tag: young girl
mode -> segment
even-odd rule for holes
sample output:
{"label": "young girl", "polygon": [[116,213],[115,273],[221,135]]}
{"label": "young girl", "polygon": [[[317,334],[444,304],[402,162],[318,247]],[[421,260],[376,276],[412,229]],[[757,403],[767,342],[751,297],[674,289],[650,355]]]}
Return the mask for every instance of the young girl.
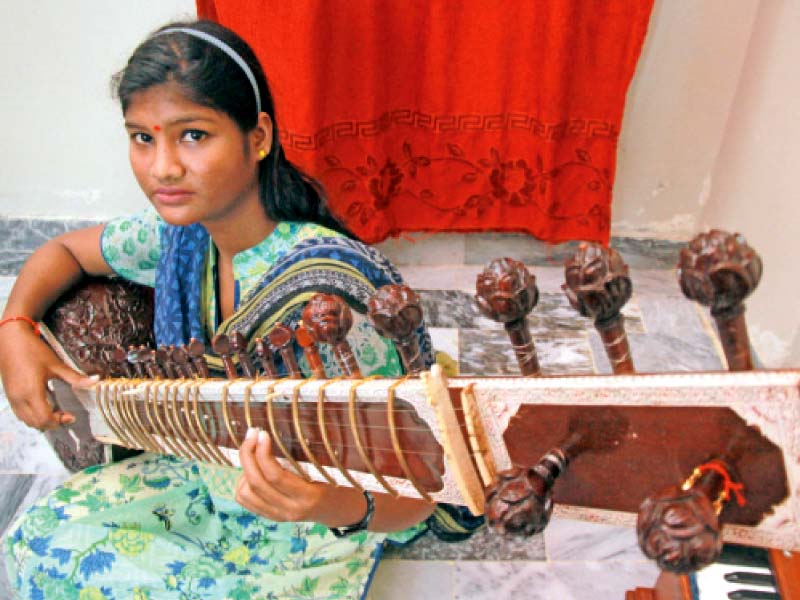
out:
{"label": "young girl", "polygon": [[[76,386],[93,383],[64,365],[35,333],[32,325],[61,294],[85,275],[118,275],[156,288],[155,332],[157,344],[183,344],[193,337],[208,341],[214,333],[239,331],[249,338],[266,333],[278,321],[293,325],[307,299],[319,290],[336,293],[360,310],[378,286],[401,281],[398,272],[378,252],[351,239],[327,210],[317,186],[287,162],[280,145],[273,104],[263,71],[251,49],[233,32],[209,22],[168,25],[144,41],[115,80],[130,141],[131,168],[153,207],[138,215],[60,236],[36,250],[19,274],[0,327],[0,372],[13,411],[28,425],[45,431],[73,422],[72,415],[53,410],[46,400],[46,380],[56,377]],[[433,508],[429,503],[305,481],[282,468],[272,455],[270,438],[264,431],[250,431],[240,450],[242,471],[153,454],[85,470],[29,510],[10,530],[4,543],[10,579],[21,597],[86,600],[139,598],[358,598],[364,596],[386,532],[406,530],[398,538],[413,536]],[[349,336],[365,374],[400,375],[401,365],[391,344],[379,337],[361,316]],[[430,356],[429,338],[420,330],[421,347]],[[329,375],[336,365],[327,359]]]}

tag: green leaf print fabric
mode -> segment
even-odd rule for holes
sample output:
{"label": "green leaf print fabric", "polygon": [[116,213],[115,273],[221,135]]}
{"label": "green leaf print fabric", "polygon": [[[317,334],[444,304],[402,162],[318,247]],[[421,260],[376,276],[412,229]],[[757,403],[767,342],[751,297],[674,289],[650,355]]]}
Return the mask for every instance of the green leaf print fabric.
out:
{"label": "green leaf print fabric", "polygon": [[[33,507],[11,528],[4,542],[9,579],[18,589],[19,598],[80,600],[167,599],[340,599],[361,598],[386,535],[364,532],[345,538],[335,538],[325,526],[313,523],[276,523],[248,512],[232,500],[237,471],[160,455],[144,454],[119,463],[86,469]],[[403,533],[406,538],[418,533],[418,528]]]}

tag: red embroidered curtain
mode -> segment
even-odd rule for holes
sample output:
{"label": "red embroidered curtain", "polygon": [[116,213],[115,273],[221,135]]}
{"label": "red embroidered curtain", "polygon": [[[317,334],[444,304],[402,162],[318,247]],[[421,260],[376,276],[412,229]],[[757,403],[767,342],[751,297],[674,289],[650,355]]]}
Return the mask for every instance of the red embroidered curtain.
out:
{"label": "red embroidered curtain", "polygon": [[461,0],[457,1],[197,0],[199,17],[217,21],[237,31],[253,46],[265,69],[275,96],[282,139],[288,157],[324,184],[332,209],[363,241],[375,242],[404,231],[523,231],[552,243],[572,239],[608,241],[616,149],[625,97],[645,35],[653,0]]}

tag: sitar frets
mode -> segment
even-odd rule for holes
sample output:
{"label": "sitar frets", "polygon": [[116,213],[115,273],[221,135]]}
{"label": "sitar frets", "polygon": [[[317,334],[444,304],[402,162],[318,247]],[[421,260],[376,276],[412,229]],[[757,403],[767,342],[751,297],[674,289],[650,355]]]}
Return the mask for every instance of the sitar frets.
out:
{"label": "sitar frets", "polygon": [[[275,455],[286,460],[299,475],[310,480],[308,468],[317,471],[324,480],[335,483],[339,473],[349,485],[364,489],[352,474],[353,469],[372,476],[387,493],[399,495],[398,489],[384,475],[392,475],[408,481],[420,496],[427,499],[440,483],[442,454],[435,437],[410,404],[395,403],[395,390],[405,379],[392,382],[386,403],[360,399],[358,388],[370,379],[349,380],[345,390],[338,389],[336,401],[326,399],[326,389],[335,384],[343,385],[342,380],[315,381],[240,379],[229,381],[193,379],[107,380],[99,382],[96,397],[100,416],[120,443],[127,446],[223,465],[233,464],[226,453],[240,446],[246,428],[261,427],[271,434]],[[214,383],[210,390],[218,400],[200,399],[200,390],[209,383]],[[436,446],[415,443],[421,435],[430,438]],[[304,388],[312,383],[319,386],[315,393],[303,392]],[[414,467],[409,464],[409,456],[414,458]],[[289,391],[284,384],[293,383]]]}

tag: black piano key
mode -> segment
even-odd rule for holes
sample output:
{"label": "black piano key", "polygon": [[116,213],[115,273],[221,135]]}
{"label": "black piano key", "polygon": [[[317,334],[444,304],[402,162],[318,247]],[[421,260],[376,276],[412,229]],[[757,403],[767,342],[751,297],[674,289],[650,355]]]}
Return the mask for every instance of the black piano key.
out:
{"label": "black piano key", "polygon": [[745,585],[760,585],[776,587],[776,582],[774,577],[768,574],[739,571],[734,571],[724,575],[725,580],[732,583],[739,583]]}
{"label": "black piano key", "polygon": [[765,549],[731,544],[725,544],[717,563],[748,567],[758,567],[770,569],[769,555]]}
{"label": "black piano key", "polygon": [[781,600],[781,597],[778,593],[772,592],[753,590],[738,590],[728,593],[728,598],[732,600]]}

